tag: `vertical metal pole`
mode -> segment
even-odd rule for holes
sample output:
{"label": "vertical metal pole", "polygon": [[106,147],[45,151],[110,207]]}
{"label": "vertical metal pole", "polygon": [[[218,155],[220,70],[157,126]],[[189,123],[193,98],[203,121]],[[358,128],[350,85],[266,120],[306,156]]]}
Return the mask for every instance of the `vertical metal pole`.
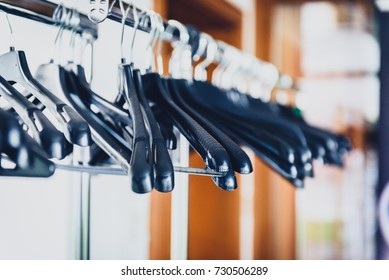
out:
{"label": "vertical metal pole", "polygon": [[[378,153],[379,157],[379,179],[377,193],[377,200],[378,200],[387,183],[389,182],[389,108],[389,12],[376,12],[379,16],[379,34],[381,54],[381,59],[380,82],[381,86],[380,97],[380,109],[379,132],[379,149]],[[376,257],[379,259],[384,259],[389,258],[389,250],[384,241],[383,234],[380,230],[377,230],[376,243],[377,253]]]}
{"label": "vertical metal pole", "polygon": [[90,200],[91,192],[90,194],[91,188],[90,184],[91,182],[91,175],[87,173],[81,173],[81,185],[80,192],[81,190],[80,208],[81,212],[80,214],[81,218],[80,223],[81,223],[80,232],[80,238],[81,236],[80,245],[80,260],[90,260]]}
{"label": "vertical metal pole", "polygon": [[[189,208],[189,175],[184,173],[175,173],[175,188],[172,193],[171,218],[171,260],[186,260],[188,257],[188,230]],[[179,157],[178,164],[181,166],[189,166],[189,144],[185,137],[180,134],[179,139],[179,151],[178,149]]]}
{"label": "vertical metal pole", "polygon": [[[83,260],[90,260],[90,208],[91,186],[91,175],[88,173],[84,173],[80,172],[78,180],[80,184],[79,187],[79,227],[78,247],[79,247],[78,259]],[[90,158],[89,153],[89,148],[85,148],[74,146],[73,156],[74,154],[73,163],[74,165],[78,165],[80,161],[83,164],[87,164]]]}

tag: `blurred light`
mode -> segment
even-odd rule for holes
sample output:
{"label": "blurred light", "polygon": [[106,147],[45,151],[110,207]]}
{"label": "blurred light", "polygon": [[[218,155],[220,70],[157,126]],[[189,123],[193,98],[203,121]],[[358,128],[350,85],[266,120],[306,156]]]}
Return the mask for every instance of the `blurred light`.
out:
{"label": "blurred light", "polygon": [[381,11],[389,11],[389,0],[377,0],[376,3],[378,7]]}
{"label": "blurred light", "polygon": [[277,103],[284,105],[287,105],[288,103],[288,93],[285,91],[281,90],[277,92],[276,99]]}

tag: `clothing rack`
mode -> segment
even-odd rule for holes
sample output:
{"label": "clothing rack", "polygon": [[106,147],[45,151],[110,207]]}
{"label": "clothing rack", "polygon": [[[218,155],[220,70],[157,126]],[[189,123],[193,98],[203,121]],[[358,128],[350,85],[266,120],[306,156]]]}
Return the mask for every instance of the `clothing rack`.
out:
{"label": "clothing rack", "polygon": [[[44,0],[32,0],[28,1],[24,0],[0,0],[0,11],[46,24],[51,25],[58,25],[64,23],[60,21],[60,17],[55,16],[59,9],[64,9],[60,12],[63,14],[72,9],[62,5],[58,5],[54,3]],[[56,164],[56,168],[61,169],[65,169],[69,171],[80,171],[81,167],[83,172],[93,174],[126,175],[126,172],[122,170],[116,170],[113,168],[100,168],[93,166],[79,166],[75,167]],[[87,33],[97,38],[98,36],[98,28],[96,24],[90,21],[87,15],[81,13],[78,15],[79,23],[75,26],[65,26],[65,28],[75,28],[78,33]],[[183,167],[175,166],[174,168],[176,172],[193,174],[207,176],[223,176],[223,174],[211,170],[205,169]],[[113,6],[108,18],[117,22],[121,22],[122,18],[120,9],[117,4]],[[131,11],[127,17],[126,24],[128,26],[134,27],[135,20]],[[140,29],[146,32],[150,32],[151,31],[150,27],[141,26]],[[144,12],[140,9],[132,6],[131,9],[135,9],[137,13]],[[171,40],[178,40],[177,31]]]}
{"label": "clothing rack", "polygon": [[[72,10],[62,5],[58,5],[44,0],[34,0],[30,1],[20,0],[13,1],[7,0],[0,0],[0,11],[46,24],[51,25],[61,25],[66,28],[70,28],[75,29],[79,33],[88,33],[97,39],[98,31],[97,25],[91,22],[85,14],[78,14],[79,21],[77,25],[66,25],[60,17]],[[188,227],[189,182],[188,173],[200,175],[213,176],[223,176],[223,174],[204,169],[181,167],[175,166],[176,176],[176,181],[180,182],[180,188],[173,193],[172,201],[171,256],[172,259],[187,259]],[[89,259],[89,222],[90,218],[89,205],[89,183],[86,183],[87,193],[85,193],[85,188],[81,185],[81,220],[80,259]],[[81,175],[86,173],[93,174],[103,174],[126,175],[126,173],[114,168],[110,168],[86,166],[74,166],[62,165],[56,162],[56,168],[58,169],[81,172]],[[179,154],[175,162],[186,167],[189,163],[189,144],[183,136],[179,136]],[[113,6],[108,18],[117,22],[121,22],[122,18],[121,9],[117,6]],[[127,26],[134,26],[135,22],[131,11],[126,21]],[[151,29],[147,27],[140,27],[140,29],[150,33]],[[175,33],[170,40],[177,40],[178,36]],[[136,9],[138,13],[143,12],[139,8],[131,7]]]}
{"label": "clothing rack", "polygon": [[[172,195],[171,244],[171,259],[187,259],[188,229],[189,182],[187,173],[211,176],[223,176],[223,173],[218,174],[209,170],[205,170],[189,168],[175,167],[175,171],[179,171],[177,178],[179,188],[174,191]],[[51,25],[59,25],[64,23],[61,19],[61,13],[66,13],[72,10],[62,5],[58,5],[44,0],[31,0],[33,1],[19,0],[14,1],[6,0],[0,0],[0,10],[18,16]],[[67,166],[56,164],[57,169],[64,169],[74,171],[91,173],[125,175],[127,173],[114,168],[79,166]],[[79,21],[75,30],[79,33],[88,33],[97,39],[98,35],[98,29],[96,24],[91,22],[85,14],[79,14]],[[189,160],[189,144],[181,135],[178,149],[179,153],[176,163],[182,166],[188,166]],[[107,18],[116,22],[122,23],[122,10],[116,0],[108,14]],[[136,25],[134,14],[134,8],[137,15],[145,11],[134,6],[130,6],[130,10],[126,19],[125,24],[132,27]],[[175,32],[166,40],[172,42],[179,40],[179,31],[175,29]],[[150,26],[139,26],[139,29],[146,32],[152,31]],[[223,52],[223,46],[227,44],[222,43],[219,52]],[[63,27],[74,28],[74,26],[65,26]],[[165,27],[169,24],[164,22]],[[87,247],[84,253],[88,251]]]}

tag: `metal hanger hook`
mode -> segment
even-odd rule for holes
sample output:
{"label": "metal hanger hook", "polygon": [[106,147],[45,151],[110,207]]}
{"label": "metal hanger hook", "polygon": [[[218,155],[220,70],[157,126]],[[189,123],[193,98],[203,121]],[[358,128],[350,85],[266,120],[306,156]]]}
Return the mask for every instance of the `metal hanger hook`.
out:
{"label": "metal hanger hook", "polygon": [[222,79],[221,81],[222,74],[227,68],[230,63],[231,63],[232,55],[231,50],[228,46],[227,44],[222,41],[217,41],[216,43],[218,48],[217,52],[219,57],[218,56],[217,62],[218,64],[212,74],[212,83],[220,87],[222,86]]}
{"label": "metal hanger hook", "polygon": [[126,10],[124,7],[124,5],[122,0],[119,0],[119,5],[122,16],[121,23],[121,37],[120,41],[121,53],[121,59],[122,63],[125,63],[124,48],[124,40],[126,21],[131,8],[131,5],[129,4]]}
{"label": "metal hanger hook", "polygon": [[159,14],[155,13],[156,18],[158,26],[158,32],[156,37],[158,48],[156,54],[157,65],[158,71],[159,74],[162,75],[164,74],[164,66],[162,53],[163,41],[163,35],[165,31],[165,28],[164,23],[162,18]]}
{"label": "metal hanger hook", "polygon": [[117,1],[118,0],[114,0],[114,2],[113,0],[109,7],[108,11],[108,15],[110,15],[112,12],[113,8]]}
{"label": "metal hanger hook", "polygon": [[77,30],[78,26],[79,28],[80,20],[80,16],[79,12],[75,9],[72,9],[72,13],[70,18],[69,21],[69,27],[70,27],[72,32],[69,44],[71,49],[71,56],[69,62],[75,62],[76,52],[76,46]]}
{"label": "metal hanger hook", "polygon": [[215,61],[218,49],[218,46],[216,42],[210,35],[205,33],[201,33],[200,36],[200,42],[203,41],[205,42],[205,59],[198,64],[195,68],[194,71],[195,75],[195,79],[203,81],[207,80],[207,68]]}
{"label": "metal hanger hook", "polygon": [[6,11],[0,10],[0,12],[4,13],[8,27],[8,28],[10,32],[10,50],[13,51],[15,50],[15,42],[13,29],[9,18],[8,13],[4,12]]}
{"label": "metal hanger hook", "polygon": [[130,49],[130,63],[134,63],[134,49],[137,32],[140,27],[147,27],[150,22],[150,31],[149,40],[146,49],[146,56],[149,60],[149,65],[146,67],[149,71],[152,67],[153,63],[152,64],[153,58],[153,50],[155,46],[155,39],[157,35],[158,29],[158,21],[155,12],[148,10],[141,12],[136,19],[134,15],[134,31]]}
{"label": "metal hanger hook", "polygon": [[61,44],[63,36],[63,32],[68,25],[69,25],[73,12],[73,10],[65,7],[61,4],[59,5],[58,5],[56,10],[54,13],[53,18],[58,24],[59,22],[59,28],[56,37],[54,41],[53,55],[52,56],[51,62],[55,62],[58,58],[62,52],[61,49]]}
{"label": "metal hanger hook", "polygon": [[225,70],[221,72],[220,80],[224,88],[228,89],[233,87],[233,78],[235,73],[239,70],[242,58],[242,55],[240,51],[234,47],[228,45],[228,49],[230,54],[230,59],[228,64],[226,68],[223,69]]}
{"label": "metal hanger hook", "polygon": [[83,33],[81,38],[84,39],[85,43],[84,49],[83,49],[81,57],[81,61],[83,61],[83,58],[86,50],[89,45],[90,47],[90,66],[89,64],[90,70],[90,76],[88,82],[91,84],[93,80],[94,74],[94,43],[95,39],[91,34],[87,33]]}
{"label": "metal hanger hook", "polygon": [[175,20],[170,20],[169,19],[167,28],[165,30],[165,35],[166,33],[169,37],[170,36],[168,40],[172,42],[173,42],[174,32],[176,30],[180,31],[179,32],[179,42],[181,46],[184,46],[189,44],[190,37],[187,28],[181,23]]}
{"label": "metal hanger hook", "polygon": [[207,40],[203,35],[202,37],[200,32],[199,41],[198,47],[196,51],[193,55],[193,61],[196,62],[200,60],[206,53],[207,45],[208,44]]}
{"label": "metal hanger hook", "polygon": [[152,16],[154,18],[154,22],[155,28],[153,28],[154,32],[152,32],[152,36],[150,40],[150,49],[148,54],[149,56],[149,63],[146,68],[146,72],[156,71],[156,60],[157,62],[159,71],[163,71],[163,67],[162,52],[161,54],[162,49],[158,47],[158,51],[156,53],[157,45],[161,46],[162,45],[161,38],[162,33],[163,35],[164,29],[163,20],[161,16],[157,13],[153,13]]}
{"label": "metal hanger hook", "polygon": [[[189,42],[190,37],[187,29],[184,25],[179,22],[175,20],[169,20],[164,34],[169,36],[165,39],[171,42],[173,47],[173,51],[169,61],[169,73],[176,78],[184,78],[190,81],[193,77],[191,45],[190,47]],[[173,41],[175,29],[179,31],[179,41]]]}

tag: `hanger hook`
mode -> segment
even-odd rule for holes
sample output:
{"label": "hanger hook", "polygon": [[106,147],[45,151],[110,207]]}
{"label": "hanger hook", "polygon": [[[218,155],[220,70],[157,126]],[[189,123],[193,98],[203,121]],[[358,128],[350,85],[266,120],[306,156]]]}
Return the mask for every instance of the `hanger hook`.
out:
{"label": "hanger hook", "polygon": [[[191,46],[189,45],[189,41],[190,37],[187,29],[184,25],[179,22],[175,20],[169,20],[164,34],[169,36],[165,39],[171,42],[174,49],[169,62],[169,71],[172,76],[179,78],[184,78],[191,81],[193,75],[192,70],[192,57]],[[179,31],[179,40],[174,42],[174,33],[175,29]]]}
{"label": "hanger hook", "polygon": [[134,31],[130,49],[130,63],[134,63],[134,51],[135,41],[138,29],[141,27],[147,28],[150,23],[150,34],[148,43],[146,49],[146,58],[149,58],[148,65],[146,65],[146,68],[149,72],[152,68],[153,62],[153,50],[155,46],[155,38],[157,34],[158,30],[158,22],[156,17],[156,13],[150,10],[145,10],[139,14],[135,19],[134,15]]}
{"label": "hanger hook", "polygon": [[165,31],[164,23],[162,18],[159,14],[155,13],[157,24],[157,28],[158,32],[156,38],[157,41],[155,47],[158,45],[158,47],[156,55],[158,72],[161,75],[165,74],[164,73],[164,69],[163,58],[162,53],[163,39],[162,37]]}
{"label": "hanger hook", "polygon": [[[201,33],[200,36],[200,46],[202,41],[205,42],[205,59],[196,66],[194,70],[195,75],[195,79],[203,81],[207,80],[207,68],[215,61],[218,49],[218,46],[216,42],[210,35],[205,33]],[[199,54],[200,56],[203,54]]]}
{"label": "hanger hook", "polygon": [[113,0],[115,1],[112,1],[111,5],[110,5],[108,10],[108,14],[109,16],[112,12],[113,8],[117,1],[118,0]]}
{"label": "hanger hook", "polygon": [[174,31],[177,30],[179,31],[179,41],[180,45],[187,45],[189,44],[189,40],[190,38],[189,33],[186,27],[181,23],[175,20],[170,20],[169,19],[167,28],[165,30],[165,35],[166,33],[169,37],[168,40],[172,42],[173,42]]}
{"label": "hanger hook", "polygon": [[85,40],[85,47],[82,52],[81,59],[81,64],[82,64],[85,51],[89,45],[90,47],[90,74],[88,82],[91,84],[94,76],[94,41],[95,39],[91,34],[87,33],[83,33],[81,37],[81,38]]}
{"label": "hanger hook", "polygon": [[[161,61],[163,56],[159,57],[155,55],[159,55],[159,53],[156,54],[156,48],[160,39],[161,35],[164,31],[163,21],[161,16],[155,12],[152,14],[154,25],[152,28],[154,31],[150,40],[149,65],[146,68],[146,72],[156,71],[156,63],[154,62],[161,63],[158,61]],[[158,65],[159,68],[162,65]],[[162,69],[163,72],[163,66],[161,69]]]}
{"label": "hanger hook", "polygon": [[126,21],[131,8],[131,6],[129,3],[127,9],[124,8],[124,5],[122,0],[119,0],[119,5],[122,16],[121,23],[121,37],[120,41],[121,51],[121,59],[123,64],[125,62],[124,51],[124,40]]}
{"label": "hanger hook", "polygon": [[196,51],[193,55],[193,61],[197,62],[198,61],[201,59],[206,52],[207,46],[208,43],[206,38],[204,37],[206,36],[202,36],[204,33],[199,32],[199,43]]}
{"label": "hanger hook", "polygon": [[229,89],[234,87],[234,74],[239,72],[241,64],[242,59],[243,61],[243,56],[241,52],[236,48],[232,46],[228,46],[228,49],[229,47],[231,53],[230,60],[227,66],[224,70],[221,75],[221,84],[222,82],[224,88]]}
{"label": "hanger hook", "polygon": [[4,13],[6,20],[7,24],[10,34],[10,50],[13,51],[15,50],[15,45],[14,34],[12,26],[9,18],[8,13],[2,10],[0,10],[0,12]]}
{"label": "hanger hook", "polygon": [[220,87],[222,83],[221,79],[222,73],[228,66],[230,62],[231,58],[231,50],[226,43],[225,43],[221,41],[217,41],[218,53],[219,56],[217,60],[218,65],[217,66],[213,72],[212,77],[212,83]]}
{"label": "hanger hook", "polygon": [[55,22],[59,23],[59,27],[54,43],[53,53],[53,57],[50,62],[52,63],[56,61],[54,60],[59,57],[61,53],[60,42],[62,42],[63,31],[65,30],[66,26],[68,26],[73,12],[72,10],[65,7],[65,6],[61,4],[59,5],[58,5],[53,15],[53,18]]}
{"label": "hanger hook", "polygon": [[71,52],[71,56],[69,62],[70,63],[75,62],[76,52],[76,46],[77,30],[78,26],[79,28],[80,20],[80,15],[77,9],[72,9],[72,13],[70,18],[69,21],[69,26],[68,26],[71,30],[71,36],[69,44],[70,46]]}

